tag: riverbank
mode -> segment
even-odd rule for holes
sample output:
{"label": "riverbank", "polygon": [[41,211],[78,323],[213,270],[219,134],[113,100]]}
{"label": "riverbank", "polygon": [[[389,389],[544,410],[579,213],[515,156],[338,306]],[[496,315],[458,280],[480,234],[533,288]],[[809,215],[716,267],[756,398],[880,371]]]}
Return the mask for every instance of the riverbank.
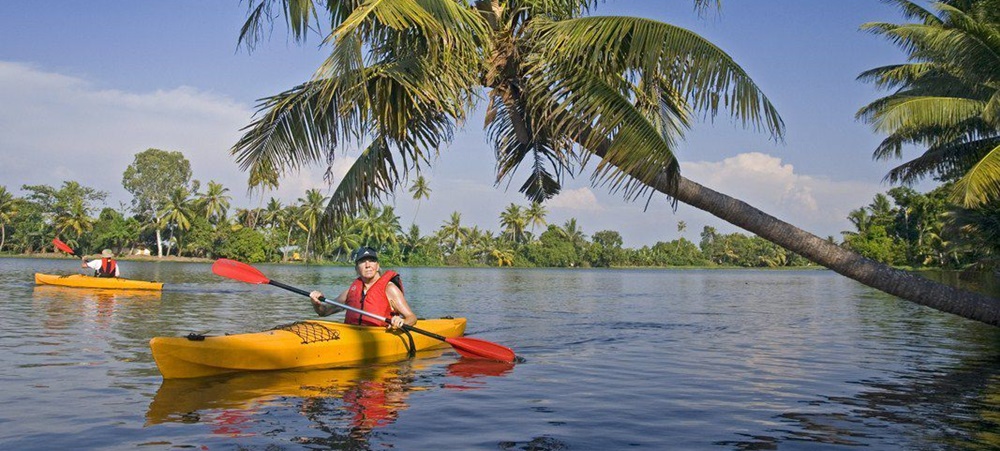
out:
{"label": "riverbank", "polygon": [[[176,262],[185,262],[212,263],[216,259],[189,257],[167,256],[162,257],[152,256],[130,255],[126,256],[115,257],[116,260],[127,261],[153,261]],[[60,252],[53,253],[51,252],[41,252],[43,253],[19,254],[0,254],[0,258],[30,258],[53,259],[79,259]],[[96,259],[100,258],[100,254],[95,254],[91,255],[87,255],[88,259]]]}

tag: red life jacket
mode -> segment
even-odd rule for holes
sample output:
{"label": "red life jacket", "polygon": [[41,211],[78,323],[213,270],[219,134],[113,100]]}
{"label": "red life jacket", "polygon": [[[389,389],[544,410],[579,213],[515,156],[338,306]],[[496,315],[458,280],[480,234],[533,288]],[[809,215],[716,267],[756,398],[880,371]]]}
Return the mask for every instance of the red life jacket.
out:
{"label": "red life jacket", "polygon": [[[388,319],[392,314],[392,308],[386,294],[386,288],[389,282],[394,282],[402,292],[401,282],[397,273],[391,270],[387,271],[364,293],[364,283],[360,277],[353,282],[347,294],[346,305],[378,315]],[[350,311],[345,314],[345,324],[385,326],[383,322],[373,318]]]}
{"label": "red life jacket", "polygon": [[102,258],[101,268],[97,272],[97,277],[115,277],[117,264],[115,260],[108,258]]}

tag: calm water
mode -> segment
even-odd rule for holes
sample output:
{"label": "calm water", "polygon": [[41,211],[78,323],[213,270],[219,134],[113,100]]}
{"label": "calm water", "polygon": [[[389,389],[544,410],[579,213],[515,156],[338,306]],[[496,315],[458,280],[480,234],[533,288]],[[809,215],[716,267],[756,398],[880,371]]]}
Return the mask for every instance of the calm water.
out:
{"label": "calm water", "polygon": [[[274,287],[242,284],[211,275],[209,264],[123,262],[129,276],[166,282],[163,294],[121,293],[33,286],[33,272],[75,273],[76,260],[0,259],[0,449],[498,449],[537,450],[590,449],[834,449],[866,446],[872,449],[994,449],[1000,446],[1000,330],[932,311],[882,294],[828,271],[760,271],[401,269],[410,303],[422,318],[450,315],[469,317],[468,335],[511,346],[524,361],[512,367],[475,364],[446,349],[401,363],[319,371],[245,374],[219,378],[163,382],[152,360],[147,342],[154,336],[257,331],[313,316],[307,299]],[[271,279],[308,289],[338,290],[353,277],[350,268],[259,266]]]}

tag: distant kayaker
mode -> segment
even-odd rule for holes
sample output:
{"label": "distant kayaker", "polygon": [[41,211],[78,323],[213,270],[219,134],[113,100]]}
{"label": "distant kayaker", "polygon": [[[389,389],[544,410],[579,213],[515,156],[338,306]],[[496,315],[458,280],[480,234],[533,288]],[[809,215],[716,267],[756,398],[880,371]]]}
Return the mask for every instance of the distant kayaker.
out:
{"label": "distant kayaker", "polygon": [[85,256],[81,256],[82,262],[81,267],[93,269],[95,273],[95,277],[120,277],[120,272],[119,267],[113,253],[110,249],[104,249],[101,254],[102,258],[88,261]]}
{"label": "distant kayaker", "polygon": [[[404,325],[414,325],[417,321],[417,317],[410,308],[404,296],[401,281],[398,274],[391,270],[381,274],[376,251],[369,247],[362,247],[352,253],[358,278],[345,290],[334,301],[390,319],[390,328],[397,329]],[[314,309],[319,316],[327,316],[343,310],[335,306],[323,302],[318,299],[324,295],[319,291],[309,293]],[[385,326],[382,322],[370,317],[349,311],[345,315],[345,323],[362,325]]]}

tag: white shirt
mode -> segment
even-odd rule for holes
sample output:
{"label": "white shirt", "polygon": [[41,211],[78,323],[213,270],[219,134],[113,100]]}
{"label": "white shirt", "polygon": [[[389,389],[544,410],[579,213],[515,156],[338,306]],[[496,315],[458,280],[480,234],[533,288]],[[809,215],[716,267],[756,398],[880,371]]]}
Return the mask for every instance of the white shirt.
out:
{"label": "white shirt", "polygon": [[[87,262],[87,266],[95,271],[95,272],[100,271],[102,264],[102,259],[97,259],[95,260],[91,260]],[[119,278],[120,272],[119,266],[116,261],[114,273],[115,272],[114,276]]]}

